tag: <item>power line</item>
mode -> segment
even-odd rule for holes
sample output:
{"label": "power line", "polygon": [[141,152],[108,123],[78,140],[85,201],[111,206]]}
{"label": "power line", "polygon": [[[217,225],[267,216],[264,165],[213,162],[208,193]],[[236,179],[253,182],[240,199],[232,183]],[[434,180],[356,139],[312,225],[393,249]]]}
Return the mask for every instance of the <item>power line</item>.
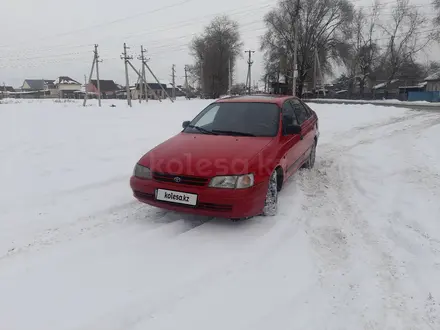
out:
{"label": "power line", "polygon": [[[158,32],[175,30],[187,26],[199,26],[201,20],[211,17],[213,18],[221,14],[227,14],[230,16],[241,13],[245,14],[246,16],[261,9],[265,9],[272,6],[274,4],[266,0],[258,7],[258,3],[251,5],[246,6],[232,10],[228,11],[222,11],[207,15],[200,15],[200,16],[178,22],[174,24],[168,24],[155,28],[142,31],[139,33],[131,33],[127,36],[120,36],[121,39],[130,39],[139,36],[154,35]],[[50,36],[38,39],[32,40],[39,40],[55,38],[60,35],[65,35],[63,34],[57,34],[59,35]],[[68,32],[68,34],[73,34],[77,31],[81,31],[87,29],[91,29],[89,28],[80,29]],[[0,45],[0,49],[3,48],[9,48],[12,46],[9,44],[7,45]],[[69,42],[65,47],[75,48]],[[57,46],[50,46],[53,48],[60,48],[65,45],[59,45]],[[115,36],[113,35],[106,39],[110,39],[115,40]],[[29,42],[21,42],[15,45],[27,44]],[[169,8],[167,7],[163,7],[161,10]],[[28,48],[31,51],[36,49]],[[100,25],[104,25],[108,23],[103,23]],[[91,46],[89,45],[80,45],[83,46]]]}
{"label": "power line", "polygon": [[[193,1],[194,0],[184,0],[175,4],[164,6],[160,8],[143,12],[133,15],[129,16],[119,19],[107,22],[97,24],[87,27],[66,32],[56,34],[56,35],[39,38],[32,40],[41,40],[59,37],[68,35],[76,33],[95,29],[104,26],[106,26],[132,19],[143,15],[155,13],[160,11],[165,10]],[[0,45],[0,48],[7,47],[7,45]],[[22,42],[18,44],[26,43],[27,42]]]}

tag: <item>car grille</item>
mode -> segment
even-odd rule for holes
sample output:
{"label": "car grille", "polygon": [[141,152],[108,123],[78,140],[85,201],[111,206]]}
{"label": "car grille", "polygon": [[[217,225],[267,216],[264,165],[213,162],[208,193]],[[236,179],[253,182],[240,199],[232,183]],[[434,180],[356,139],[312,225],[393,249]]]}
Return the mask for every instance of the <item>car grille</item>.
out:
{"label": "car grille", "polygon": [[[232,211],[233,207],[232,205],[227,205],[208,203],[198,203],[198,205],[194,207],[195,206],[190,206],[181,204],[177,204],[173,203],[164,202],[162,203],[166,203],[182,207],[187,207],[205,210],[223,212],[227,212]],[[154,200],[154,194],[151,194],[138,191],[134,191],[134,194],[137,198],[145,200]]]}
{"label": "car grille", "polygon": [[[207,185],[209,179],[205,178],[190,176],[184,176],[154,172],[153,175],[153,179],[160,182],[164,182],[171,183],[187,185],[199,186],[203,186]],[[179,177],[178,181],[174,180]]]}

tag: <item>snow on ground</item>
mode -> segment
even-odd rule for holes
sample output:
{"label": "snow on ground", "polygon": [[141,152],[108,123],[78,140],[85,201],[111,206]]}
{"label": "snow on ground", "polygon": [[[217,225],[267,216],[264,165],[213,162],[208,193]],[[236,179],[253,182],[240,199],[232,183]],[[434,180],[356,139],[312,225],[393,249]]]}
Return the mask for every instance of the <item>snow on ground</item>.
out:
{"label": "snow on ground", "polygon": [[440,113],[365,105],[310,104],[319,113],[321,134],[315,170],[299,172],[285,187],[280,197],[279,215],[274,218],[259,217],[239,223],[166,212],[138,203],[132,198],[128,180],[134,164],[143,153],[180,130],[182,121],[193,117],[210,101],[198,100],[180,100],[174,104],[153,102],[129,108],[119,100],[113,109],[106,100],[102,108],[91,106],[83,109],[79,103],[56,103],[52,101],[26,101],[0,104],[0,297],[0,328],[11,330],[56,330],[221,329],[306,329],[310,330],[335,329],[440,329],[440,150]]}

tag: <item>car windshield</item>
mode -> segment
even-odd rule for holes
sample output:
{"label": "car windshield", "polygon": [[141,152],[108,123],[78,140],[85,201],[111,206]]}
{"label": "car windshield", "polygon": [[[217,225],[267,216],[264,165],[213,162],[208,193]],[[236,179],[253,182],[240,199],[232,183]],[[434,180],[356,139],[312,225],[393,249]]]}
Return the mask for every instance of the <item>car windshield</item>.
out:
{"label": "car windshield", "polygon": [[183,132],[189,133],[208,134],[242,136],[272,137],[277,135],[278,131],[280,114],[278,106],[272,103],[252,102],[222,102],[211,104],[196,117]]}

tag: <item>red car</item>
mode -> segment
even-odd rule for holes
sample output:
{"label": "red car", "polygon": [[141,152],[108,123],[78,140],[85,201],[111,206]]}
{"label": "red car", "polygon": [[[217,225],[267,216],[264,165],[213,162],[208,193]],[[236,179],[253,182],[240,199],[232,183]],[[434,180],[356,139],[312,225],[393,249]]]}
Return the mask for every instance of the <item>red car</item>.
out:
{"label": "red car", "polygon": [[136,165],[130,183],[134,196],[140,201],[161,208],[182,212],[237,220],[258,215],[275,215],[277,210],[278,194],[286,180],[301,167],[310,168],[314,166],[316,150],[319,135],[317,114],[299,99],[294,97],[263,95],[232,97],[218,100],[209,105],[192,120],[183,123],[183,131],[154,148],[142,157]]}

